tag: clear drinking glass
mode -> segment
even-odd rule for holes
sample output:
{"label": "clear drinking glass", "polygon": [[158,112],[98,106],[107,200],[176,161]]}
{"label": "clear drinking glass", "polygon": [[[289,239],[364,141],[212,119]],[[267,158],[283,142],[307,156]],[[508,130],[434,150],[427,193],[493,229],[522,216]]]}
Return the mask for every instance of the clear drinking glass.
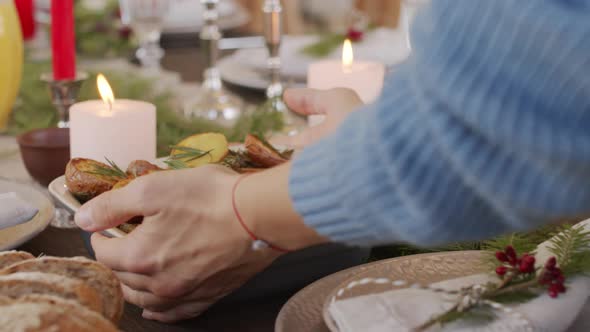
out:
{"label": "clear drinking glass", "polygon": [[150,70],[159,70],[160,66],[160,62],[164,55],[164,51],[159,45],[161,34],[163,20],[169,8],[169,0],[119,0],[121,12],[121,20],[124,25],[129,25],[138,39],[140,46],[136,52],[137,57],[144,68]]}
{"label": "clear drinking glass", "polygon": [[196,97],[187,101],[184,110],[185,116],[189,118],[194,117],[199,117],[215,121],[221,125],[229,127],[233,125],[241,114],[243,104],[241,99],[224,89],[217,63],[219,50],[218,43],[222,36],[221,32],[218,25],[218,8],[219,0],[200,0],[204,8],[203,12],[204,24],[200,32],[200,46],[206,60],[207,67],[203,74],[203,81],[199,92]]}

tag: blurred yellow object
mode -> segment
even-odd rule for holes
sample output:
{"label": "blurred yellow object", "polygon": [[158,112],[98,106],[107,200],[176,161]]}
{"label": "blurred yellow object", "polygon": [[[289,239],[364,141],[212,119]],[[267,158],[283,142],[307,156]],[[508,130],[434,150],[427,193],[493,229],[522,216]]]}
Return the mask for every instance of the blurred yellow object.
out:
{"label": "blurred yellow object", "polygon": [[0,132],[5,130],[7,123],[19,90],[21,80],[23,60],[23,42],[21,30],[15,6],[12,0],[0,0]]}

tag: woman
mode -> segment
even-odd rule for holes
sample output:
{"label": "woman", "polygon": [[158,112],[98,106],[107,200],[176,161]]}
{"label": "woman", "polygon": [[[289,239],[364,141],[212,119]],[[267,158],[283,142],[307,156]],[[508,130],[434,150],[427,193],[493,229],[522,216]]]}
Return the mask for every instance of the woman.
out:
{"label": "woman", "polygon": [[[401,241],[427,246],[452,241],[486,238],[504,232],[530,229],[555,220],[589,215],[590,207],[590,0],[496,1],[437,0],[417,17],[412,33],[413,55],[386,80],[382,96],[373,104],[351,113],[360,104],[358,98],[345,90],[318,91],[292,90],[285,94],[286,103],[300,113],[327,113],[327,123],[297,140],[311,144],[291,163],[243,178],[222,167],[208,166],[197,169],[156,174],[141,178],[122,189],[107,193],[86,204],[76,216],[76,223],[85,230],[96,231],[115,226],[138,214],[145,217],[143,225],[124,239],[108,239],[96,233],[91,240],[99,260],[114,269],[122,280],[126,299],[144,308],[144,318],[171,321],[196,316],[217,300],[227,294],[268,265],[285,250],[294,250],[331,240],[353,244],[371,245]],[[253,238],[262,240],[272,246],[253,251]]]}

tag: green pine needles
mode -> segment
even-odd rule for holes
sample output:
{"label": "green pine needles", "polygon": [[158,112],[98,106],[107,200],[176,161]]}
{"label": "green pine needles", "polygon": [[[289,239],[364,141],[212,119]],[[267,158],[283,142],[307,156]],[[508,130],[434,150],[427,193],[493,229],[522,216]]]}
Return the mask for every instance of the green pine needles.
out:
{"label": "green pine needles", "polygon": [[555,256],[560,267],[565,275],[582,274],[586,274],[590,273],[590,232],[579,226],[565,224],[560,227],[554,236],[548,249]]}

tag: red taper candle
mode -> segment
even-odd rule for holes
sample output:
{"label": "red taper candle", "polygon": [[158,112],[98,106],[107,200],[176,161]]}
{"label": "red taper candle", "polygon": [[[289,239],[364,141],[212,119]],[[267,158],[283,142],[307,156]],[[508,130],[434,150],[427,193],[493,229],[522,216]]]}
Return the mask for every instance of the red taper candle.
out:
{"label": "red taper candle", "polygon": [[34,5],[33,0],[15,0],[16,7],[19,17],[21,25],[23,36],[26,41],[34,37],[35,31],[34,9]]}
{"label": "red taper candle", "polygon": [[73,0],[51,0],[51,37],[52,51],[53,71],[54,79],[59,80],[74,79],[76,75],[75,42],[74,21],[74,15]]}

